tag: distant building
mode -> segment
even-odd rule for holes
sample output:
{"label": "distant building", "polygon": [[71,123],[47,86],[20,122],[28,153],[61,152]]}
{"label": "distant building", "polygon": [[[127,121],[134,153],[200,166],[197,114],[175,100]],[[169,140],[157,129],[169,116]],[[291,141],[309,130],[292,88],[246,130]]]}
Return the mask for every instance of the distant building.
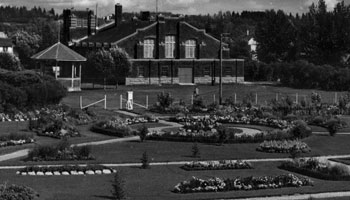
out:
{"label": "distant building", "polygon": [[[99,48],[109,48],[115,46],[122,48],[132,57],[133,67],[132,73],[125,80],[126,85],[141,84],[174,84],[213,83],[219,81],[220,71],[220,40],[206,33],[205,30],[199,29],[184,21],[184,17],[180,16],[169,16],[159,15],[155,18],[147,11],[141,12],[139,16],[127,21],[122,19],[122,6],[119,4],[115,4],[115,22],[101,29],[94,35],[75,43],[72,47],[83,55],[88,51]],[[229,48],[223,48],[223,83],[234,83],[244,81],[244,60],[238,59],[229,59]],[[225,42],[222,46],[226,47]]]}
{"label": "distant building", "polygon": [[11,39],[7,37],[7,36],[4,32],[0,32],[0,53],[3,52],[11,53],[12,54],[14,53],[13,48],[13,44]]}
{"label": "distant building", "polygon": [[256,54],[257,47],[257,43],[254,38],[251,38],[248,42],[249,47],[250,45],[250,50],[252,58],[252,60],[257,60],[257,52]]}
{"label": "distant building", "polygon": [[63,31],[64,33],[63,38],[63,42],[65,43],[78,41],[83,38],[86,38],[94,34],[95,34],[97,25],[96,22],[96,16],[95,16],[93,11],[88,9],[84,11],[71,9],[67,9],[63,10]]}

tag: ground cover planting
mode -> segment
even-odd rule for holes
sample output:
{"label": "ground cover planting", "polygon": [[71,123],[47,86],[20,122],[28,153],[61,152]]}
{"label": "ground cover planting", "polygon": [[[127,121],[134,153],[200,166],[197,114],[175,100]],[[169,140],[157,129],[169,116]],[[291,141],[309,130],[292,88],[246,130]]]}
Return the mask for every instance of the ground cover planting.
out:
{"label": "ground cover planting", "polygon": [[293,151],[298,151],[304,153],[310,152],[312,150],[311,149],[306,143],[299,140],[291,140],[277,141],[273,140],[271,141],[265,141],[262,143],[261,143],[257,149],[257,151],[259,151],[271,153],[289,153]]}
{"label": "ground cover planting", "polygon": [[14,146],[26,144],[34,143],[34,138],[33,134],[23,133],[11,133],[7,134],[4,134],[0,135],[0,147]]}
{"label": "ground cover planting", "polygon": [[221,160],[219,161],[195,161],[189,162],[182,166],[180,167],[183,169],[188,171],[207,170],[222,170],[241,169],[251,169],[253,168],[251,164],[245,161],[239,160],[235,161],[225,160]]}
{"label": "ground cover planting", "polygon": [[328,180],[345,180],[350,181],[350,171],[348,167],[348,166],[340,164],[332,164],[328,162],[322,162],[320,161],[316,158],[305,159],[301,158],[302,159],[296,159],[292,161],[287,161],[282,163],[279,167],[283,169],[304,175],[316,178]]}
{"label": "ground cover planting", "polygon": [[287,174],[285,175],[280,175],[272,177],[271,176],[251,177],[238,178],[228,179],[230,178],[224,180],[219,178],[213,178],[206,180],[201,179],[194,177],[188,181],[184,181],[180,183],[175,186],[173,191],[176,193],[184,193],[207,192],[215,192],[235,190],[248,190],[269,189],[273,189],[285,187],[291,187],[312,186],[313,184],[311,180],[306,178],[300,178],[292,174]]}

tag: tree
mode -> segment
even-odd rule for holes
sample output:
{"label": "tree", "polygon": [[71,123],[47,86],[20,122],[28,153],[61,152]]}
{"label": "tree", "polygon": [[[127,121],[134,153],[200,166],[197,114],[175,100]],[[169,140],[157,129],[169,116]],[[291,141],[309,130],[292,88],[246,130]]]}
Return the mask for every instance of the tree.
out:
{"label": "tree", "polygon": [[125,50],[118,47],[116,47],[110,49],[111,55],[113,58],[115,66],[114,72],[115,78],[116,78],[118,83],[125,83],[125,77],[127,77],[131,71],[132,63],[130,62],[130,58],[126,51]]}
{"label": "tree", "polygon": [[140,159],[142,164],[141,167],[143,169],[148,169],[150,167],[149,158],[147,152],[145,151],[142,155],[141,159]]}
{"label": "tree", "polygon": [[25,68],[28,68],[32,62],[33,61],[29,58],[35,53],[36,53],[40,46],[41,38],[40,36],[35,33],[29,33],[25,31],[18,31],[13,34],[11,38],[15,41],[15,45],[14,49],[18,54],[21,61]]}
{"label": "tree", "polygon": [[113,191],[112,190],[113,198],[116,200],[126,199],[126,195],[124,185],[125,183],[120,174],[120,172],[117,172],[114,177],[113,184],[112,183]]}
{"label": "tree", "polygon": [[141,142],[144,142],[146,139],[146,137],[149,131],[146,125],[144,123],[141,128],[140,126],[139,130],[138,128],[138,133],[140,137]]}
{"label": "tree", "polygon": [[14,55],[6,52],[2,52],[1,54],[0,52],[0,68],[6,69],[12,71],[21,71],[22,69],[21,64],[18,58]]}
{"label": "tree", "polygon": [[279,61],[285,61],[294,60],[295,56],[296,41],[297,31],[296,27],[291,19],[281,10],[276,11],[270,10],[271,11],[266,11],[266,15],[262,22],[258,24],[255,33],[257,44],[257,53],[259,60],[268,63]]}
{"label": "tree", "polygon": [[197,143],[194,143],[192,147],[192,156],[195,158],[200,157],[200,153]]}
{"label": "tree", "polygon": [[106,85],[106,81],[108,77],[109,77],[113,74],[114,70],[115,63],[113,58],[110,52],[103,49],[99,50],[90,52],[87,57],[87,64],[88,68],[93,68],[102,73],[104,78],[104,85]]}

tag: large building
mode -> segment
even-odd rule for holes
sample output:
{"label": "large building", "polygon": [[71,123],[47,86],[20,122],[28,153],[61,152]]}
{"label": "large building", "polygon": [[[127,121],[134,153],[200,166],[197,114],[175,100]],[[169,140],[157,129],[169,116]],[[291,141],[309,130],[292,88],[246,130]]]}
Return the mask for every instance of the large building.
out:
{"label": "large building", "polygon": [[82,39],[90,36],[93,34],[95,34],[97,25],[96,22],[96,16],[95,16],[93,11],[88,9],[84,11],[78,10],[74,10],[73,8],[71,9],[67,9],[63,10],[63,41],[64,43],[73,42],[77,42]]}
{"label": "large building", "polygon": [[[186,22],[182,16],[166,16],[159,15],[155,18],[151,17],[150,12],[142,12],[140,16],[128,21],[122,20],[122,6],[118,3],[115,7],[115,22],[109,25],[100,30],[94,35],[74,44],[73,47],[80,52],[92,50],[98,48],[107,48],[115,46],[125,49],[128,54],[132,57],[133,69],[131,73],[125,80],[126,85],[141,84],[157,84],[198,83],[202,84],[219,82],[220,70],[220,40],[193,26]],[[229,59],[229,51],[227,44],[223,43],[223,56],[222,65],[223,83],[234,83],[244,81],[244,60],[238,59]]]}

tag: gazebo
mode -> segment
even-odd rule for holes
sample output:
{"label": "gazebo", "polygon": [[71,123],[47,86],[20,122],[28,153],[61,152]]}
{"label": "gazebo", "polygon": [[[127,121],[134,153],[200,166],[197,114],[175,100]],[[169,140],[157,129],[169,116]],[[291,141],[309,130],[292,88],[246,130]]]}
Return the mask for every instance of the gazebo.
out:
{"label": "gazebo", "polygon": [[86,61],[86,58],[82,56],[68,47],[59,42],[46,49],[32,56],[31,58],[36,60],[40,60],[55,61],[56,65],[51,67],[55,74],[55,78],[65,86],[66,86],[69,92],[76,91],[81,91],[81,72],[82,68],[81,63]]}

